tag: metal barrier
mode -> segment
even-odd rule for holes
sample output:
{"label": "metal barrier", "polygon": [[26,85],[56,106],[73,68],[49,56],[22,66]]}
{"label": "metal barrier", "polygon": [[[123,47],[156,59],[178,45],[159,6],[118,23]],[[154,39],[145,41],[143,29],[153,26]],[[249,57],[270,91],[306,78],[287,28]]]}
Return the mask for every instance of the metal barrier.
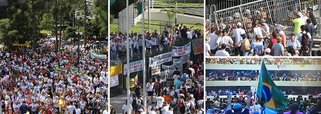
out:
{"label": "metal barrier", "polygon": [[[297,2],[297,0],[259,0],[251,2],[250,1],[252,0],[246,0],[243,4],[223,9],[222,8],[222,7],[226,7],[232,4],[233,6],[233,3],[232,3],[228,5],[220,6],[222,4],[207,4],[206,13],[206,18],[210,20],[212,24],[214,22],[216,27],[219,27],[220,21],[229,22],[233,23],[234,22],[238,22],[236,21],[243,23],[243,25],[245,25],[246,17],[251,17],[256,15],[260,15],[264,17],[267,22],[271,22],[274,20],[281,24],[285,25],[289,25],[289,23],[284,22],[283,19],[288,19],[289,17],[293,17],[294,13],[294,11],[306,11],[307,8],[315,5],[318,4],[318,0],[298,0],[301,2]],[[250,19],[252,22],[252,18],[247,18]],[[219,9],[221,10],[216,10]]]}

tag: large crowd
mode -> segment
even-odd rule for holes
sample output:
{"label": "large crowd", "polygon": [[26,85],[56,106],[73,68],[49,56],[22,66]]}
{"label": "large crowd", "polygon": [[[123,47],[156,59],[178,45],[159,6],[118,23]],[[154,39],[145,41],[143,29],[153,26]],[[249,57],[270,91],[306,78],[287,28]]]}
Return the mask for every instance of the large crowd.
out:
{"label": "large crowd", "polygon": [[[234,113],[239,112],[247,114],[262,114],[262,110],[264,110],[264,108],[263,108],[255,97],[255,92],[251,92],[248,87],[248,89],[242,89],[237,87],[235,88],[230,87],[229,89],[224,90],[220,90],[207,88],[207,95],[208,97],[206,102],[206,106],[207,114],[230,114],[232,110]],[[296,114],[317,114],[321,113],[321,96],[318,95],[321,93],[320,89],[312,89],[314,88],[304,89],[305,91],[300,91],[303,90],[299,88],[283,88],[282,92],[288,95],[297,95],[294,97],[288,97],[288,107],[278,113],[291,114],[292,111]],[[303,99],[302,95],[308,95],[308,97]],[[269,111],[265,107],[265,111]],[[301,94],[304,92],[306,94]],[[292,91],[292,93],[288,92]],[[224,97],[221,96],[226,96]]]}
{"label": "large crowd", "polygon": [[[208,21],[206,26],[207,30],[207,35],[205,47],[205,56],[310,56],[312,55],[313,39],[315,38],[317,26],[316,17],[314,16],[312,8],[310,8],[306,11],[295,11],[293,17],[289,17],[289,19],[284,19],[281,21],[288,23],[289,27],[284,26],[280,24],[281,22],[273,21],[268,17],[267,12],[263,10],[251,11],[247,9],[242,13],[234,13],[233,16],[222,17],[218,20],[218,29],[214,23],[209,27],[210,22]],[[288,28],[294,28],[289,34],[284,31]],[[320,55],[320,50],[319,53],[313,55]]]}
{"label": "large crowd", "polygon": [[[94,41],[88,41],[88,46],[81,45],[79,52],[78,50],[77,43],[72,42],[64,43],[64,47],[55,53],[54,42],[49,40],[49,38],[44,38],[39,42],[40,47],[32,49],[29,48],[19,47],[9,50],[1,50],[0,53],[0,106],[0,114],[15,114],[19,113],[24,114],[28,112],[32,114],[44,113],[49,114],[53,113],[68,114],[97,114],[102,113],[107,114],[108,83],[107,74],[108,66],[106,58],[102,59],[93,58],[90,50],[99,50],[107,47],[105,46],[99,45]],[[78,53],[79,55],[79,64],[78,61]]]}
{"label": "large crowd", "polygon": [[[197,114],[202,114],[204,111],[203,107],[204,103],[203,97],[204,97],[204,86],[202,71],[203,71],[202,66],[203,68],[202,62],[191,64],[186,67],[184,71],[177,70],[175,71],[165,79],[158,76],[153,78],[146,84],[147,92],[147,100],[148,106],[146,111],[143,108],[142,88],[140,84],[135,85],[134,93],[132,97],[131,106],[134,112],[147,112],[149,114],[184,114],[188,113]],[[128,112],[128,107],[125,103],[123,107],[123,112]],[[169,81],[169,79],[173,81]]]}
{"label": "large crowd", "polygon": [[[160,113],[165,114],[171,114],[175,113],[182,114],[188,113],[201,114],[204,112],[203,104],[204,91],[203,87],[204,83],[203,68],[204,68],[202,55],[194,55],[194,56],[181,65],[184,66],[183,69],[178,68],[174,68],[175,70],[167,73],[166,76],[158,75],[151,76],[147,75],[148,79],[146,85],[147,93],[147,109],[144,109],[143,104],[143,84],[137,83],[133,89],[133,94],[131,94],[131,100],[126,102],[122,107],[122,113],[128,113],[129,110],[137,114],[147,113],[150,114],[156,114]],[[185,44],[195,39],[203,38],[202,30],[191,27],[188,27],[183,24],[178,24],[173,27],[166,27],[159,34],[156,30],[152,33],[148,32],[144,32],[146,51],[146,56],[148,57],[172,51],[172,46]],[[126,60],[126,48],[127,42],[126,33],[111,33],[111,60]],[[129,33],[129,41],[130,59],[142,59],[142,34],[133,33]],[[129,102],[129,107],[127,104]]]}
{"label": "large crowd", "polygon": [[[149,55],[153,55],[158,54],[164,51],[168,51],[172,45],[175,45],[175,42],[180,42],[187,41],[193,39],[202,38],[203,34],[201,30],[199,29],[195,29],[192,27],[188,28],[186,25],[182,24],[177,24],[175,27],[171,28],[172,27],[168,27],[164,28],[159,34],[156,30],[152,32],[147,32],[146,30],[144,34],[145,38],[146,54]],[[122,60],[126,59],[127,37],[126,39],[127,34],[126,33],[118,32],[120,33],[115,32],[114,34],[113,31],[110,35],[111,43],[111,50],[110,48],[111,56],[111,60]],[[143,44],[142,34],[132,32],[128,34],[129,38],[128,38],[130,42],[129,41],[130,58],[132,59],[135,57],[141,57],[142,55],[142,42]]]}
{"label": "large crowd", "polygon": [[[244,81],[248,81],[252,80],[253,81],[258,80],[259,72],[258,70],[207,70],[206,73],[206,79],[207,81],[222,80],[235,80],[233,81],[239,80]],[[283,71],[276,70],[272,71],[268,71],[272,79],[276,81],[321,81],[321,75],[320,71]]]}

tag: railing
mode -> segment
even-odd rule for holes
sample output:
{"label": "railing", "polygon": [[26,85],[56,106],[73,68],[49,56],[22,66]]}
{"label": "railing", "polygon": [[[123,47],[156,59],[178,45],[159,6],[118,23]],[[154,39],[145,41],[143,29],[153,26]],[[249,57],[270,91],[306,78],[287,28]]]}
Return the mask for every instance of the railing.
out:
{"label": "railing", "polygon": [[[215,9],[211,9],[210,4],[208,4],[206,14],[206,19],[210,19],[211,23],[217,22],[221,19],[222,19],[228,22],[232,22],[236,20],[242,22],[245,26],[244,17],[248,17],[253,16],[259,13],[262,15],[265,15],[265,20],[270,23],[273,19],[279,23],[284,25],[288,25],[288,23],[286,23],[281,19],[286,19],[293,16],[294,11],[306,11],[307,8],[318,4],[318,0],[302,0],[298,4],[297,0],[261,0],[249,2],[252,0],[245,0],[245,2],[240,5],[235,5],[235,3],[227,3],[223,5],[221,4],[215,4]],[[215,23],[217,28],[219,23]],[[291,32],[291,28],[287,30]],[[210,10],[214,12],[211,13]],[[234,7],[229,7],[229,6],[233,6]],[[249,28],[244,28],[247,29]]]}

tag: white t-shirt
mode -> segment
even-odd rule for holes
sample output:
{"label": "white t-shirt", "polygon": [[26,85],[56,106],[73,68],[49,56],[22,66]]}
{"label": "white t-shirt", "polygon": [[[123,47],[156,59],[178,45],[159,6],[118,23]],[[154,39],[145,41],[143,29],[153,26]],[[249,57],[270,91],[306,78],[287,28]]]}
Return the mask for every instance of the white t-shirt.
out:
{"label": "white t-shirt", "polygon": [[81,114],[81,110],[82,109],[78,108],[75,110],[76,114]]}
{"label": "white t-shirt", "polygon": [[224,50],[218,50],[217,52],[216,50],[215,56],[230,56],[228,52]]}
{"label": "white t-shirt", "polygon": [[31,111],[35,112],[36,110],[37,112],[38,105],[39,104],[32,103],[31,105],[30,103]]}
{"label": "white t-shirt", "polygon": [[146,86],[147,86],[147,91],[153,91],[154,83],[155,82],[150,83],[149,81]]}
{"label": "white t-shirt", "polygon": [[129,109],[133,109],[132,108],[131,104],[130,106],[127,106],[125,103],[122,107],[122,109],[125,113],[129,111]]}
{"label": "white t-shirt", "polygon": [[286,45],[286,46],[290,47],[288,46],[292,46],[295,50],[296,49],[301,47],[301,44],[296,38],[294,42],[290,41],[292,40],[287,40]]}
{"label": "white t-shirt", "polygon": [[260,27],[257,27],[253,28],[253,36],[254,38],[258,35],[262,37],[263,37],[263,35],[262,28]]}
{"label": "white t-shirt", "polygon": [[217,45],[218,43],[220,47],[222,44],[226,44],[228,48],[229,47],[232,45],[233,45],[233,41],[231,37],[229,36],[224,36],[222,37],[217,40]]}
{"label": "white t-shirt", "polygon": [[210,50],[211,52],[210,47],[210,46],[208,42],[206,43],[205,44],[205,49],[206,53],[205,51],[205,56],[210,56]]}
{"label": "white t-shirt", "polygon": [[169,105],[165,105],[167,106],[165,106],[160,110],[164,113],[165,113],[169,111]]}
{"label": "white t-shirt", "polygon": [[159,108],[163,107],[164,98],[160,96],[156,97],[157,104],[156,107]]}
{"label": "white t-shirt", "polygon": [[215,34],[213,33],[209,35],[210,39],[209,46],[210,44],[210,49],[213,50],[217,48],[218,47],[216,43],[218,38],[219,37]]}
{"label": "white t-shirt", "polygon": [[70,105],[67,107],[69,112],[72,114],[73,112],[76,108],[74,105]]}
{"label": "white t-shirt", "polygon": [[192,39],[192,33],[189,31],[185,32],[187,33],[187,37],[188,39]]}
{"label": "white t-shirt", "polygon": [[234,41],[234,45],[239,46],[240,45],[240,41],[244,39],[241,37],[241,35],[246,33],[245,30],[241,28],[236,28],[238,29],[234,29],[233,33]]}
{"label": "white t-shirt", "polygon": [[105,109],[103,112],[103,114],[109,114],[107,110]]}

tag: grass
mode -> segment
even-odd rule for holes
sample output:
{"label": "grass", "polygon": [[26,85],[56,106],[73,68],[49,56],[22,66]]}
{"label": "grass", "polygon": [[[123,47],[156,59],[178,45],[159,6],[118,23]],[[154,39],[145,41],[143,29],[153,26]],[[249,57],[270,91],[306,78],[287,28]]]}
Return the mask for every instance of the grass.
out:
{"label": "grass", "polygon": [[[167,26],[167,21],[150,21],[151,22],[150,27],[150,31],[152,32],[156,30],[159,34],[160,32],[160,24],[162,25],[161,28],[161,30],[163,30],[165,26],[166,24]],[[141,33],[142,31],[142,22],[138,22],[134,27],[130,27],[132,28],[129,30],[137,33]],[[183,24],[186,25],[188,27],[194,26],[194,29],[199,29],[203,30],[203,25],[201,24]],[[111,33],[112,32],[118,31],[118,25],[114,23],[112,23],[111,26],[110,31],[111,29]],[[148,30],[148,22],[146,19],[145,22],[145,30]]]}
{"label": "grass", "polygon": [[[204,0],[200,0],[200,2],[190,2],[184,3],[184,0],[178,0],[177,6],[180,7],[203,7],[203,4]],[[155,1],[154,6],[155,7],[175,7],[175,2],[172,0],[168,0],[169,2],[170,3],[166,3],[166,0],[153,0]]]}

